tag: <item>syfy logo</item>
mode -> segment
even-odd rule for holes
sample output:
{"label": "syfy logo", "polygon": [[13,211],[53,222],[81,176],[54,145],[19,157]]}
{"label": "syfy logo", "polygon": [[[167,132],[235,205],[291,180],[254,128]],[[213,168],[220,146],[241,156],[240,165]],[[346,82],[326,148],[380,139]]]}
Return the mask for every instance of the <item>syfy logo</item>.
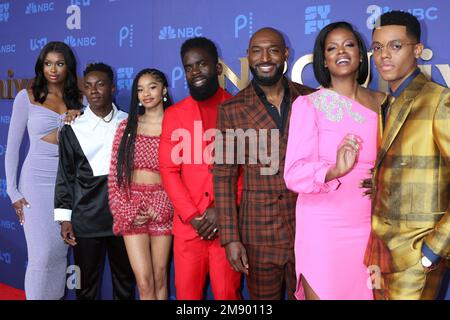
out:
{"label": "syfy logo", "polygon": [[12,221],[4,220],[0,220],[0,228],[2,229],[15,231],[16,229],[16,225],[17,223]]}
{"label": "syfy logo", "polygon": [[[391,11],[392,9],[387,6],[382,7],[375,5],[371,5],[367,7],[366,13],[370,14],[366,22],[367,28],[371,30],[375,28],[376,21],[381,14]],[[419,20],[437,20],[438,18],[437,11],[439,10],[435,7],[430,7],[428,8],[415,8],[403,10],[408,12],[415,16]]]}
{"label": "syfy logo", "polygon": [[134,69],[133,67],[121,67],[117,69],[117,82],[116,86],[118,90],[131,90],[132,86]]}
{"label": "syfy logo", "polygon": [[176,28],[176,29],[169,25],[170,26],[164,26],[160,31],[158,39],[160,40],[175,39],[180,39],[196,37],[202,36],[202,26],[192,27]]}
{"label": "syfy logo", "polygon": [[4,44],[0,45],[0,54],[4,54],[15,53],[16,51],[16,45],[14,44]]}
{"label": "syfy logo", "polygon": [[119,32],[119,47],[122,47],[125,40],[127,40],[128,45],[130,48],[133,47],[133,24],[132,24],[128,26],[122,26]]}
{"label": "syfy logo", "polygon": [[45,37],[38,39],[30,39],[30,47],[31,51],[41,50],[47,43],[48,41],[49,40]]}
{"label": "syfy logo", "polygon": [[0,3],[0,22],[7,22],[9,18],[9,13],[10,3],[8,2],[6,3]]}
{"label": "syfy logo", "polygon": [[11,264],[12,259],[10,258],[12,257],[11,253],[2,251],[0,249],[0,262],[3,262],[7,264]]}
{"label": "syfy logo", "polygon": [[320,5],[318,6],[310,6],[305,8],[305,34],[311,34],[319,31],[325,26],[331,22],[327,18],[331,10],[331,5]]}
{"label": "syfy logo", "polygon": [[253,12],[251,12],[247,15],[242,14],[235,17],[234,24],[235,25],[234,32],[234,36],[235,38],[239,38],[239,34],[241,30],[244,30],[248,28],[248,35],[249,39],[252,36],[253,32]]}
{"label": "syfy logo", "polygon": [[83,47],[96,46],[96,38],[95,36],[89,37],[78,37],[68,36],[62,41],[68,45],[72,47]]}
{"label": "syfy logo", "polygon": [[[6,179],[0,179],[0,197],[7,198],[8,196],[6,190]],[[7,147],[3,146],[2,146],[4,150]]]}
{"label": "syfy logo", "polygon": [[25,14],[36,14],[46,12],[54,11],[54,2],[48,2],[44,3],[36,4],[33,2],[32,2],[28,4],[25,11]]}
{"label": "syfy logo", "polygon": [[12,118],[8,115],[4,115],[0,116],[0,124],[9,124],[10,122],[10,118]]}

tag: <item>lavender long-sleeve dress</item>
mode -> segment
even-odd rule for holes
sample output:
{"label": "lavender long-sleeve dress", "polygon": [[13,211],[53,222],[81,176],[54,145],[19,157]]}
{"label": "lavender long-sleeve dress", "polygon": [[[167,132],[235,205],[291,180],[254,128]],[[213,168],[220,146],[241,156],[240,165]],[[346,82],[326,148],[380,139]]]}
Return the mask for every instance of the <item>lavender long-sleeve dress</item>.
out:
{"label": "lavender long-sleeve dress", "polygon": [[[53,210],[54,204],[54,192],[58,161],[58,145],[45,142],[42,138],[58,129],[62,119],[62,115],[42,106],[31,103],[27,91],[22,89],[17,95],[14,101],[12,115],[8,135],[5,162],[7,185],[7,192],[12,202],[25,198],[30,203],[30,208],[24,207],[25,222],[24,227],[28,253],[28,262],[25,277],[25,290],[27,299],[31,300],[42,299],[60,299],[64,294],[65,285],[67,248],[60,236],[60,227],[54,220]],[[26,128],[28,132],[30,145],[27,155],[20,172],[20,179],[17,184],[17,171],[19,163],[19,151]]]}

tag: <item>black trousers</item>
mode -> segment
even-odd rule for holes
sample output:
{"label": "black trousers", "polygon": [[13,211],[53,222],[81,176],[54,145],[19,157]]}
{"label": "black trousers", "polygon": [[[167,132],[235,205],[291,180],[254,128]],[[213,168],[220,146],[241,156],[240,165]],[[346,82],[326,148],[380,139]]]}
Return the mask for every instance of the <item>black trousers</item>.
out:
{"label": "black trousers", "polygon": [[74,248],[74,258],[75,264],[81,269],[81,288],[76,290],[76,294],[77,300],[95,300],[97,296],[100,282],[103,272],[106,253],[108,254],[112,278],[113,292],[113,300],[135,300],[135,279],[127,254],[125,245],[122,237],[111,236],[109,237],[85,238],[77,238],[77,244]]}

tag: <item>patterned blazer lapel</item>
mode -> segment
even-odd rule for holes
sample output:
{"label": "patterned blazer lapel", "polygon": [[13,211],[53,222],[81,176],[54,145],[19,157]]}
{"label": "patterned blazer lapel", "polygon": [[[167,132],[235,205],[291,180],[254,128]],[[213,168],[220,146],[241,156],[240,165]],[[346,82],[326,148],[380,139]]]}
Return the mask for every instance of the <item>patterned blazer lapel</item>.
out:
{"label": "patterned blazer lapel", "polygon": [[290,94],[290,102],[288,116],[286,124],[281,137],[280,135],[280,159],[284,161],[287,147],[287,143],[289,130],[290,120],[293,102],[302,94],[293,84],[292,82],[289,82]]}
{"label": "patterned blazer lapel", "polygon": [[[257,129],[278,129],[277,125],[266,109],[266,108],[257,95],[251,84],[246,88],[244,99],[246,107],[245,110],[252,124],[252,128]],[[292,104],[297,97],[302,94],[307,94],[310,92],[302,92],[291,82],[289,82],[290,94],[290,106],[286,125],[283,131],[283,134],[279,136],[279,144],[280,160],[284,161],[287,145],[287,139],[289,128],[289,123],[291,112],[291,108]]]}
{"label": "patterned blazer lapel", "polygon": [[410,113],[413,102],[414,99],[421,90],[427,80],[424,75],[421,74],[416,77],[400,96],[394,102],[390,107],[390,113],[386,120],[386,125],[383,131],[380,147],[376,162],[376,167],[378,167],[386,154]]}
{"label": "patterned blazer lapel", "polygon": [[[280,160],[284,161],[285,159],[286,152],[287,146],[287,140],[289,130],[289,126],[291,113],[291,107],[289,109],[287,121],[285,126],[283,130],[283,134],[279,136],[280,141],[280,145],[279,149],[280,153]],[[291,102],[290,106],[293,106],[292,105],[293,100],[291,94]]]}
{"label": "patterned blazer lapel", "polygon": [[256,93],[251,84],[247,88],[245,94],[245,98],[244,96],[246,106],[245,111],[248,115],[248,117],[251,121],[255,129],[276,129],[277,127],[275,122],[267,111],[264,105],[259,98]]}

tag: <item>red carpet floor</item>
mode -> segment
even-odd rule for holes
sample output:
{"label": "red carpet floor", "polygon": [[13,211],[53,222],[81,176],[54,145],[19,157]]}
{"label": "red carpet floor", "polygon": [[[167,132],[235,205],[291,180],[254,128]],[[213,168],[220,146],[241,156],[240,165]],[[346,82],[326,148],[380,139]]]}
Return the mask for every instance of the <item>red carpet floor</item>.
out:
{"label": "red carpet floor", "polygon": [[25,291],[21,290],[8,286],[4,284],[0,283],[0,300],[25,300]]}

